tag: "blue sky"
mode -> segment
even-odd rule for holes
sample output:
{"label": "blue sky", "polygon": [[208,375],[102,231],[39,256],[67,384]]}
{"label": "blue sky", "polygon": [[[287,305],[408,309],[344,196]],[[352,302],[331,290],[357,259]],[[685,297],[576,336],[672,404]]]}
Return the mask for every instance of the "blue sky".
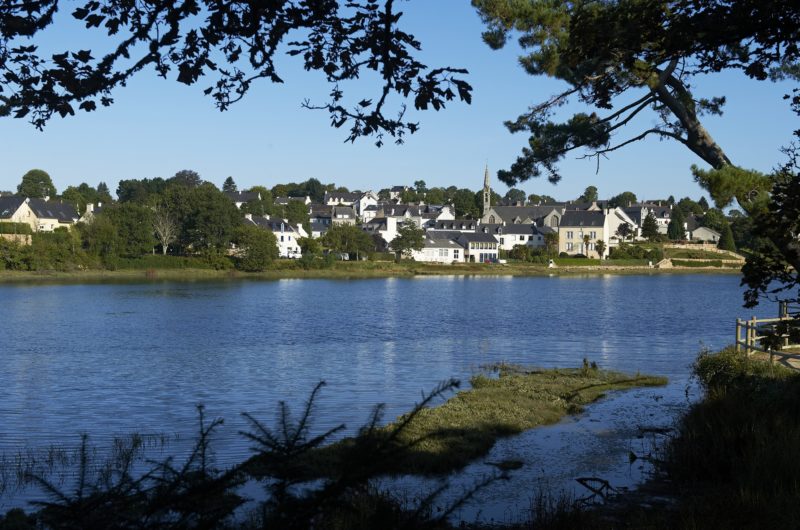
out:
{"label": "blue sky", "polygon": [[[112,107],[66,119],[54,118],[42,133],[23,120],[0,119],[0,190],[14,190],[23,173],[34,167],[49,171],[58,190],[85,181],[92,185],[105,180],[113,190],[120,179],[169,176],[181,169],[194,169],[205,179],[220,185],[227,176],[233,176],[240,188],[316,178],[354,189],[376,189],[423,179],[430,186],[481,187],[486,162],[492,172],[510,165],[528,138],[523,134],[511,135],[502,124],[564,87],[554,81],[526,75],[518,65],[515,47],[492,52],[481,40],[482,24],[467,0],[418,0],[401,4],[406,13],[404,27],[423,43],[422,61],[431,66],[467,67],[474,90],[472,106],[453,101],[444,111],[413,113],[422,128],[400,147],[389,143],[377,149],[370,138],[345,144],[346,131],[329,128],[328,113],[299,108],[305,97],[322,103],[329,88],[318,74],[304,72],[299,62],[288,58],[278,64],[285,84],[257,83],[243,101],[221,114],[203,93],[204,81],[190,88],[146,71],[114,94],[116,102]],[[562,165],[563,180],[555,186],[541,178],[520,185],[528,193],[548,194],[561,199],[576,198],[588,184],[597,186],[602,198],[630,189],[641,198],[700,196],[703,191],[692,181],[689,166],[703,163],[678,143],[650,139],[630,146],[601,161],[598,173],[595,160],[568,159]],[[789,90],[786,85],[752,81],[731,71],[697,81],[696,94],[702,96],[727,95],[725,116],[705,119],[706,127],[738,166],[768,171],[782,160],[779,148],[788,143],[797,124],[782,95]],[[57,49],[74,46],[82,36],[72,24],[54,29],[35,43]],[[367,83],[355,85],[351,101],[374,95]],[[637,122],[640,128],[652,124],[654,116],[644,116]],[[494,188],[502,195],[508,188],[493,177]]]}

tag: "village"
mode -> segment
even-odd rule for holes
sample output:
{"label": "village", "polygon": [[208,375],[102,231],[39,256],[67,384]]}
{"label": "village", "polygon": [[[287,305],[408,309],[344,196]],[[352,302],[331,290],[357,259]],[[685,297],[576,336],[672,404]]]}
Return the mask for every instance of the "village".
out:
{"label": "village", "polygon": [[[279,258],[302,258],[301,239],[306,238],[321,240],[331,227],[339,225],[357,226],[373,239],[376,252],[388,252],[403,228],[411,226],[423,231],[422,244],[408,250],[405,257],[421,262],[444,264],[463,263],[498,263],[518,247],[545,250],[551,255],[582,258],[607,259],[614,250],[627,242],[653,240],[655,235],[666,238],[675,205],[666,200],[627,203],[620,205],[608,200],[548,202],[515,201],[493,198],[489,170],[485,168],[482,194],[483,203],[480,217],[456,217],[453,204],[428,204],[423,200],[406,204],[402,200],[410,186],[395,186],[379,194],[373,191],[325,191],[322,203],[314,202],[310,196],[278,196],[273,199],[276,206],[301,205],[307,214],[308,222],[290,222],[289,218],[248,213],[246,206],[263,200],[259,189],[244,191],[224,191],[225,196],[242,212],[242,222],[271,232],[275,235]],[[9,223],[7,227],[29,227],[31,231],[0,230],[0,237],[23,244],[30,244],[31,234],[72,228],[77,223],[89,223],[109,205],[102,203],[73,204],[63,199],[31,198],[18,194],[0,196],[0,223]],[[690,215],[684,219],[678,240],[717,245],[722,237],[720,232],[702,224],[702,216]],[[351,259],[347,253],[339,253],[340,259]]]}

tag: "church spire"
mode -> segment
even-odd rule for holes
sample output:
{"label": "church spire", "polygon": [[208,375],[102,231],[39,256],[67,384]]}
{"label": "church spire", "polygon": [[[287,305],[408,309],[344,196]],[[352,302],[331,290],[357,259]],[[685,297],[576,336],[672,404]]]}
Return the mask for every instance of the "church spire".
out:
{"label": "church spire", "polygon": [[486,215],[491,207],[491,191],[489,178],[488,163],[485,167],[484,183],[483,190],[483,209],[482,214]]}

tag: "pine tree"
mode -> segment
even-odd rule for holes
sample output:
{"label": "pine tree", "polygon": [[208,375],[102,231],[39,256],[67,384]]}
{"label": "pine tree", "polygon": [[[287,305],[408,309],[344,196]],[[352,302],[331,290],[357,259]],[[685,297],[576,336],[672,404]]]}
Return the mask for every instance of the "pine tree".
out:
{"label": "pine tree", "polygon": [[718,248],[722,250],[726,250],[735,252],[736,248],[731,228],[729,224],[726,224],[722,231],[720,239],[718,243]]}
{"label": "pine tree", "polygon": [[681,240],[685,239],[685,228],[684,230],[685,219],[680,209],[676,207],[672,209],[672,217],[668,227],[667,236],[672,240]]}
{"label": "pine tree", "polygon": [[645,218],[642,223],[642,229],[641,236],[649,240],[652,241],[657,237],[659,233],[657,220],[652,212],[649,212]]}
{"label": "pine tree", "polygon": [[233,178],[230,176],[224,181],[222,191],[228,193],[236,192],[238,189],[236,184]]}

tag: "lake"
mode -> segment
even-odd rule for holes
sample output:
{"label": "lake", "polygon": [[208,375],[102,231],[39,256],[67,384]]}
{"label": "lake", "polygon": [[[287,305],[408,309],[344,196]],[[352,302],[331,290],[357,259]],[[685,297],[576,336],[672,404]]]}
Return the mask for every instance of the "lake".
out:
{"label": "lake", "polygon": [[[375,403],[386,403],[387,421],[412,407],[422,394],[450,376],[466,381],[480,366],[501,361],[528,365],[574,367],[587,358],[604,368],[669,376],[670,386],[606,399],[584,415],[498,445],[495,451],[537,454],[537,477],[547,478],[546,456],[566,445],[582,447],[583,469],[560,469],[567,482],[573,472],[599,471],[614,477],[624,449],[600,461],[590,451],[605,451],[598,437],[631,437],[621,433],[637,414],[641,421],[666,421],[685,404],[690,365],[701,348],[719,348],[733,342],[735,317],[775,314],[775,307],[743,310],[738,275],[647,275],[572,277],[427,277],[408,279],[244,281],[0,286],[0,453],[10,457],[23,449],[43,449],[54,443],[77,444],[81,432],[101,447],[114,436],[135,432],[168,434],[176,451],[190,443],[197,426],[196,404],[204,404],[209,417],[225,417],[225,425],[215,440],[217,464],[224,465],[246,459],[249,445],[236,433],[247,426],[239,414],[246,411],[270,425],[280,399],[299,409],[317,381],[326,380],[315,416],[315,432],[344,422],[352,434],[366,419]],[[601,426],[581,444],[574,444],[594,422]],[[640,476],[623,470],[621,482],[635,482]],[[618,418],[617,432],[608,418]]]}

